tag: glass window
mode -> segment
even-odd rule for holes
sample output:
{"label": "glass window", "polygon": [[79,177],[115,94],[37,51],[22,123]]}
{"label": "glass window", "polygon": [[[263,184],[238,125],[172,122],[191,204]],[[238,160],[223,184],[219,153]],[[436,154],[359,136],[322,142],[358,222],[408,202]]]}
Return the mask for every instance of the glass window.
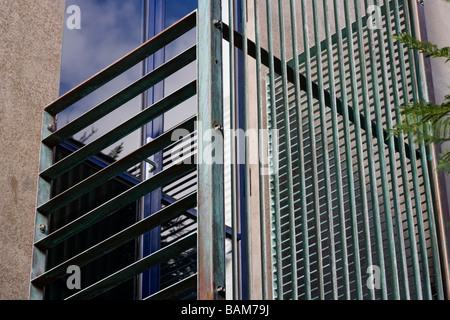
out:
{"label": "glass window", "polygon": [[[122,57],[143,43],[193,11],[197,8],[197,0],[66,0],[66,21],[71,20],[74,13],[70,10],[71,6],[79,8],[79,28],[71,28],[65,24],[61,70],[60,93],[62,95]],[[196,33],[195,28],[150,57],[73,105],[58,115],[58,127],[61,127],[113,96],[149,72],[196,44]],[[196,79],[196,63],[193,62],[147,91],[121,106],[103,118],[72,137],[72,144],[78,148],[97,139],[144,109],[190,82]],[[116,159],[123,157],[175,125],[196,113],[196,97],[194,96],[145,126],[103,150],[103,155],[111,155]],[[134,296],[143,298],[171,284],[183,275],[195,272],[196,250],[188,253],[182,260],[156,267],[141,276],[141,284],[134,287],[132,282],[126,289],[134,288]],[[173,221],[142,236],[140,240],[139,249],[135,243],[131,249],[133,259],[148,255],[185,233],[177,231],[180,227],[180,221]],[[142,218],[157,211],[181,195],[171,191],[158,189],[145,197],[138,209],[141,213],[137,216]],[[183,230],[191,230],[196,224],[195,210],[184,215]],[[144,174],[137,173],[140,179],[147,179],[160,170],[150,173],[149,167],[144,167]],[[150,158],[162,167],[162,153]],[[175,268],[180,277],[176,278],[171,277]],[[71,255],[73,250],[69,248],[69,252],[64,252],[64,256]],[[98,196],[93,192],[89,196],[94,198]],[[109,165],[110,161],[104,161],[103,166]],[[119,191],[117,187],[111,186],[115,191]],[[119,229],[125,225],[115,226]],[[80,170],[81,166],[72,170]],[[135,214],[132,219],[138,219]],[[186,264],[187,259],[192,263]],[[195,174],[191,178],[195,180]]]}
{"label": "glass window", "polygon": [[[80,29],[70,29],[67,22],[64,27],[64,33],[60,85],[60,94],[63,94],[97,73],[141,44],[143,40],[143,0],[124,1],[112,0],[66,0],[66,21],[69,22],[74,13],[69,8],[74,5],[79,7]],[[61,127],[102,102],[138,79],[142,74],[142,65],[137,65],[101,88],[90,94],[58,115],[58,127]],[[142,109],[142,99],[139,95],[90,127],[76,134],[73,138],[84,143],[92,141],[110,130]],[[103,152],[109,154],[113,148],[122,145],[123,150],[119,156],[125,154],[139,146],[141,139],[141,132],[135,132],[121,141],[111,146]]]}

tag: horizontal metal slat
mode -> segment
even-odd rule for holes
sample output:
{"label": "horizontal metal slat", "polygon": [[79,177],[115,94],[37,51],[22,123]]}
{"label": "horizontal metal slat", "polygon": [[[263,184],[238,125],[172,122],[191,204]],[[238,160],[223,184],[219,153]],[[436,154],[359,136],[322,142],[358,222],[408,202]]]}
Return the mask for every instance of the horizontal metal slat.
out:
{"label": "horizontal metal slat", "polygon": [[178,185],[173,189],[179,188],[181,189],[176,190],[172,193],[169,191],[164,190],[167,194],[171,194],[171,196],[176,197],[177,197],[178,194],[181,194],[188,189],[193,187],[197,185],[197,181],[195,176],[194,179],[196,180],[193,180],[188,183],[189,182],[183,182],[185,183],[181,184],[182,188],[180,188],[180,185]]}
{"label": "horizontal metal slat", "polygon": [[172,300],[194,288],[196,288],[197,282],[197,274],[194,274],[164,289],[159,291],[156,293],[143,299],[144,300]]}
{"label": "horizontal metal slat", "polygon": [[105,203],[87,213],[57,230],[51,233],[46,237],[35,243],[35,246],[42,249],[45,248],[47,249],[52,247],[77,233],[82,230],[83,230],[119,209],[156,189],[179,179],[180,177],[193,171],[197,168],[196,164],[180,164],[163,171],[131,188]]}
{"label": "horizontal metal slat", "polygon": [[149,231],[154,228],[175,218],[184,212],[196,206],[197,200],[197,194],[195,192],[187,196],[149,216],[92,247],[81,253],[69,259],[32,280],[33,284],[40,285],[47,285],[66,275],[66,268],[71,265],[76,265],[80,267],[104,255],[134,238]]}
{"label": "horizontal metal slat", "polygon": [[127,87],[101,103],[74,120],[53,133],[44,139],[43,143],[50,147],[54,146],[72,136],[122,105],[179,70],[196,60],[196,45],[194,45],[178,55],[144,76]]}
{"label": "horizontal metal slat", "polygon": [[127,121],[109,132],[91,143],[81,148],[47,169],[41,172],[40,176],[45,179],[50,180],[55,178],[86,159],[118,140],[160,115],[162,113],[171,109],[180,103],[196,94],[196,80],[187,85],[165,98],[164,98]]}
{"label": "horizontal metal slat", "polygon": [[44,110],[53,115],[57,114],[95,90],[113,79],[129,69],[138,63],[156,52],[171,42],[195,27],[198,13],[194,11],[152,38],[125,56],[112,64],[89,79],[68,92],[55,101],[48,105]]}
{"label": "horizontal metal slat", "polygon": [[59,194],[36,209],[43,214],[48,214],[55,211],[90,191],[96,187],[116,176],[137,163],[143,161],[159,151],[163,148],[173,143],[172,138],[172,133],[179,129],[182,129],[190,131],[194,130],[196,115],[187,120],[155,139],[121,159],[113,163],[70,188]]}
{"label": "horizontal metal slat", "polygon": [[125,281],[135,276],[136,276],[152,267],[157,265],[185,251],[186,250],[195,246],[197,242],[197,233],[194,232],[166,247],[136,262],[109,276],[86,288],[67,298],[66,300],[73,300],[90,299],[111,289],[119,285]]}

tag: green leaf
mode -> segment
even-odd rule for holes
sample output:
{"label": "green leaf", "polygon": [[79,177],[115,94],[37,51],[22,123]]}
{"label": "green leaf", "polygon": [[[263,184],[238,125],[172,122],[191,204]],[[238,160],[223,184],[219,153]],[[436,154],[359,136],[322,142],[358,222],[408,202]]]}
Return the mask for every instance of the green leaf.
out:
{"label": "green leaf", "polygon": [[436,45],[431,43],[418,40],[413,37],[407,33],[400,33],[400,36],[391,36],[395,39],[408,46],[410,50],[417,50],[427,55],[427,57],[440,58],[446,58],[446,62],[450,61],[450,47],[446,47],[440,48]]}
{"label": "green leaf", "polygon": [[[445,100],[442,104],[438,105],[423,101],[418,102],[403,106],[397,106],[402,117],[402,121],[394,126],[390,132],[390,136],[403,134],[413,138],[417,142],[428,144],[439,144],[445,142],[450,141],[450,94],[445,96]],[[450,47],[446,47],[440,48],[434,44],[417,40],[409,34],[405,33],[401,33],[398,35],[393,35],[392,37],[407,46],[409,50],[416,50],[432,58],[446,58],[445,62],[450,62]],[[437,169],[442,172],[450,173],[450,151],[441,155],[439,164]],[[445,1],[450,2],[450,0]]]}

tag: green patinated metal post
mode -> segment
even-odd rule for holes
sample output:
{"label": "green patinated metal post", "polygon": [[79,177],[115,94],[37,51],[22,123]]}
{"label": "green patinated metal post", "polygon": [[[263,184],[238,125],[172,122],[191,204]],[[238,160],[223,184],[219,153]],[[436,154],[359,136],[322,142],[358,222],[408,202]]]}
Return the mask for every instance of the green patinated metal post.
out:
{"label": "green patinated metal post", "polygon": [[[339,135],[336,100],[336,90],[335,77],[333,68],[329,68],[330,77],[329,84],[329,88],[331,99],[331,114],[332,132],[335,137]],[[338,290],[337,275],[336,239],[334,233],[330,231],[330,256],[332,283],[332,289],[333,299],[338,299],[339,294]],[[326,40],[325,38],[326,50],[326,60],[329,67],[333,65],[332,49],[333,45],[332,38],[330,34],[330,25],[329,21],[327,0],[323,0],[324,16],[324,25]],[[341,161],[338,143],[337,139],[333,139],[333,155],[336,164],[337,188],[338,197],[342,195]],[[329,230],[334,230],[333,212],[329,212],[328,225]],[[339,204],[338,210],[340,213],[344,210],[342,204]]]}
{"label": "green patinated metal post", "polygon": [[[221,14],[221,1],[200,0],[198,4],[198,43],[199,43],[197,56],[198,62],[198,118],[199,122],[198,129],[198,300],[204,300],[223,299],[225,287],[225,258],[224,249],[225,239],[224,206],[223,137],[221,142],[214,141],[216,156],[212,163],[206,162],[212,155],[206,147],[211,142],[205,141],[205,136],[216,131],[216,136],[222,135],[223,121],[222,45]],[[222,156],[217,157],[221,152]]]}
{"label": "green patinated metal post", "polygon": [[[240,292],[239,287],[239,254],[238,231],[239,227],[238,220],[236,194],[236,168],[235,135],[229,134],[230,154],[229,156],[231,173],[230,174],[230,196],[232,239],[232,276],[232,298],[238,301]],[[234,0],[228,0],[228,22],[230,30],[229,61],[229,93],[230,101],[229,112],[230,132],[234,132],[236,125],[235,111],[236,107],[236,92],[235,88],[236,84],[235,73],[235,47],[230,43],[234,43],[234,15],[235,9]]]}
{"label": "green patinated metal post", "polygon": [[[334,7],[335,27],[337,31],[338,38],[337,39],[338,56],[339,66],[339,81],[341,89],[341,96],[343,107],[344,128],[345,142],[345,155],[347,163],[347,175],[351,175],[352,169],[349,163],[351,160],[350,139],[349,128],[349,119],[348,102],[346,89],[343,70],[344,70],[343,61],[344,54],[343,53],[343,41],[342,36],[339,30],[341,31],[339,11],[340,10],[339,3],[335,0],[334,3]],[[344,298],[349,299],[350,295],[348,260],[348,250],[346,232],[345,212],[340,209],[339,215],[340,237],[341,239],[343,268],[343,283]],[[339,205],[343,205],[343,203]]]}
{"label": "green patinated metal post", "polygon": [[[294,204],[294,194],[293,179],[290,178],[293,176],[293,154],[286,154],[286,162],[287,160],[286,168],[288,177],[287,182],[287,191],[289,219],[290,241],[291,274],[291,280],[293,284],[292,297],[293,301],[298,299],[298,293],[296,289],[298,280],[297,275],[297,263],[296,265],[297,257],[295,239],[295,227]],[[282,91],[283,99],[284,121],[284,128],[285,136],[289,137],[289,134],[292,129],[289,119],[290,115],[289,111],[288,90],[287,70],[286,57],[283,15],[283,10],[282,1],[278,0],[278,14],[280,42],[282,69]],[[286,148],[291,151],[292,148],[290,139],[285,139]],[[270,89],[275,91],[275,87]]]}
{"label": "green patinated metal post", "polygon": [[[266,0],[266,17],[267,25],[268,47],[268,59],[269,75],[268,73],[269,91],[266,98],[270,101],[271,112],[271,117],[269,121],[272,132],[277,131],[276,110],[275,83],[275,67],[273,43],[272,16],[272,8],[270,0]],[[276,278],[278,298],[282,299],[283,292],[282,265],[281,246],[277,246],[275,252]],[[270,183],[274,191],[273,196],[274,200],[272,205],[276,213],[279,213],[280,209],[279,192],[279,178],[277,170],[273,170]],[[276,149],[279,143],[276,138],[272,134],[269,149],[269,155],[274,163],[278,163],[278,153]],[[274,221],[275,219],[275,227],[273,233],[276,242],[281,243],[281,231],[279,214],[275,214]]]}
{"label": "green patinated metal post", "polygon": [[[46,266],[46,251],[35,247],[33,251],[33,258],[30,278],[32,279],[44,273]],[[47,235],[49,228],[49,218],[37,210],[35,220],[35,228],[34,243],[36,243]],[[38,186],[37,207],[49,200],[51,196],[51,182],[39,176]],[[52,164],[53,158],[53,149],[43,144],[41,145],[40,164],[40,171],[47,169]],[[55,117],[44,111],[43,118],[42,138],[44,138],[51,134],[52,130],[56,124]],[[44,289],[41,285],[30,284],[30,299],[35,300],[42,300],[44,297]]]}
{"label": "green patinated metal post", "polygon": [[[266,189],[265,184],[265,179],[263,171],[263,165],[261,162],[266,155],[264,151],[264,141],[263,136],[259,131],[258,136],[258,140],[259,162],[258,166],[259,172],[259,199],[260,221],[260,230],[261,260],[261,275],[262,299],[267,299],[268,295],[267,281],[267,264],[268,262],[266,241],[266,220],[265,197],[264,197]],[[260,3],[258,0],[254,0],[254,19],[256,55],[256,70],[261,70],[261,65],[260,34],[259,16],[258,12]],[[261,76],[260,72],[257,72],[256,77],[258,119],[258,129],[261,130],[267,126],[263,123],[264,113],[263,108],[261,86]]]}

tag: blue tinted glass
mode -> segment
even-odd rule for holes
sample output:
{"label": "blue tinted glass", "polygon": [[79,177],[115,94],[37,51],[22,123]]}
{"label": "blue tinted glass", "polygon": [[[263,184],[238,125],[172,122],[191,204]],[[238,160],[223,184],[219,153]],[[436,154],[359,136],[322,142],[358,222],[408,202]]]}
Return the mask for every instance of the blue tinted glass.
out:
{"label": "blue tinted glass", "polygon": [[[141,44],[143,39],[143,0],[67,0],[65,17],[60,86],[60,94],[63,94],[103,69]],[[142,72],[142,66],[138,65],[91,94],[58,115],[58,126],[61,127],[97,105],[138,79]],[[90,127],[77,134],[73,138],[82,142],[87,143],[99,137],[142,109],[141,97],[137,97],[95,123]],[[136,132],[103,151],[105,154],[122,143],[124,148],[122,155],[126,154],[140,144],[140,132]],[[69,9],[74,5],[79,8],[79,28],[73,28],[75,16],[75,12]]]}
{"label": "blue tinted glass", "polygon": [[191,12],[198,8],[198,0],[166,0],[166,11],[165,26],[168,27]]}
{"label": "blue tinted glass", "polygon": [[66,9],[75,4],[80,9],[81,29],[69,29],[72,13],[66,13],[66,22],[64,26],[64,33],[61,78],[61,95],[67,91],[93,75],[138,46],[142,41],[142,0],[123,1],[119,0],[66,0]]}
{"label": "blue tinted glass", "polygon": [[[144,5],[146,0],[66,0],[66,8],[76,5],[80,11],[80,29],[71,29],[69,25],[74,14],[71,10],[66,11],[66,22],[64,26],[64,33],[60,88],[60,94],[63,94],[103,69],[141,44],[144,38]],[[58,115],[58,126],[61,127],[97,105],[138,79],[142,74],[143,67],[141,63]],[[138,96],[101,120],[73,137],[87,144],[102,135],[144,108],[142,96]],[[162,3],[162,5],[150,6],[147,23],[151,25],[159,20],[164,27],[168,27],[197,8],[197,0],[151,0],[150,3]],[[196,71],[194,62],[164,81],[162,95],[165,96],[180,88],[180,84],[184,84],[195,79]],[[192,115],[196,112],[195,97],[168,112],[164,120],[164,126],[166,130],[171,127],[181,119]],[[191,46],[195,44],[195,29],[165,47],[163,61],[167,61]],[[118,143],[124,143],[124,149],[121,155],[126,155],[133,148],[138,147],[141,142],[141,133],[137,131]],[[103,150],[106,154],[118,144]],[[157,63],[151,67],[156,67],[162,63]],[[159,10],[165,12],[155,12]]]}
{"label": "blue tinted glass", "polygon": [[[198,8],[198,0],[166,0],[165,5],[165,26],[168,27]],[[164,120],[164,128],[165,130],[169,129],[181,121],[195,114],[197,110],[196,105],[196,98],[195,96],[166,113]],[[194,62],[179,71],[172,76],[166,79],[164,86],[164,93],[166,96],[191,81],[196,80],[196,63]],[[192,46],[196,44],[196,31],[194,29],[189,32],[172,43],[165,48],[165,62]]]}

